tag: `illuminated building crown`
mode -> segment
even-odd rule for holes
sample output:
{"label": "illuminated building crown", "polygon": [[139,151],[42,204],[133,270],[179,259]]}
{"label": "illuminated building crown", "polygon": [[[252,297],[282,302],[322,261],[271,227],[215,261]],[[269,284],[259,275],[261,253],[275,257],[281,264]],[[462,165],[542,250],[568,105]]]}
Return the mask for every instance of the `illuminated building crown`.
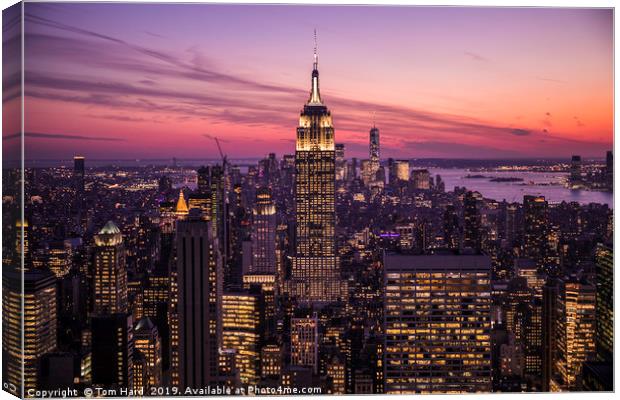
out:
{"label": "illuminated building crown", "polygon": [[122,243],[122,235],[120,230],[116,224],[112,221],[108,221],[100,231],[94,237],[96,246],[114,246]]}
{"label": "illuminated building crown", "polygon": [[334,132],[331,114],[323,102],[320,95],[319,86],[318,57],[316,49],[316,30],[315,33],[315,41],[314,58],[312,76],[312,84],[309,98],[301,113],[297,132],[296,151],[334,151]]}
{"label": "illuminated building crown", "polygon": [[189,211],[186,201],[185,201],[183,192],[181,189],[180,193],[176,206],[175,211],[177,215],[186,215],[190,212]]}

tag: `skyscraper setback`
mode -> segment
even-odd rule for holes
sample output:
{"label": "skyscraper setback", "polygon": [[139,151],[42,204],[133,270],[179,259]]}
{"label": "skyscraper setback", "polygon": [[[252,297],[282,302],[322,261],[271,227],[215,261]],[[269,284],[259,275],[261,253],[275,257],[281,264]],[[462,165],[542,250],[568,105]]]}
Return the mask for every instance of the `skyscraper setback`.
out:
{"label": "skyscraper setback", "polygon": [[334,131],[331,114],[321,99],[319,87],[318,57],[315,50],[312,77],[312,85],[310,96],[301,113],[297,130],[295,161],[296,172],[295,177],[295,251],[293,259],[292,274],[294,290],[302,302],[319,303],[331,302],[340,298],[340,274],[335,241],[335,154]]}

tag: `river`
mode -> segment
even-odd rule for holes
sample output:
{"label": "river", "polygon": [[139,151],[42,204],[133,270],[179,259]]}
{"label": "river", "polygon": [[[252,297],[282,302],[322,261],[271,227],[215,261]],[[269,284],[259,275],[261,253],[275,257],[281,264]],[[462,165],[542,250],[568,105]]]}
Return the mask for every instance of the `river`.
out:
{"label": "river", "polygon": [[[500,201],[505,200],[511,202],[523,202],[523,195],[541,195],[551,202],[574,201],[584,204],[595,203],[606,204],[613,209],[613,194],[609,192],[582,190],[571,190],[564,186],[567,177],[567,173],[512,171],[494,171],[472,172],[466,169],[455,169],[427,168],[432,176],[439,174],[445,183],[446,190],[451,191],[457,186],[480,192],[484,197]],[[493,182],[488,178],[466,178],[467,175],[480,175],[493,178],[520,178],[524,181],[516,182]]]}

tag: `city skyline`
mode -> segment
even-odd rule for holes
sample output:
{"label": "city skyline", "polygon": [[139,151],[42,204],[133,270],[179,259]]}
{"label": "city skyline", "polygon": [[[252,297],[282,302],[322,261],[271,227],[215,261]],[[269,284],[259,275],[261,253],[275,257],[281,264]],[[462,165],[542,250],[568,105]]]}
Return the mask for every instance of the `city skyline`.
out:
{"label": "city skyline", "polygon": [[[91,158],[219,158],[212,136],[218,136],[230,157],[260,156],[269,152],[292,154],[299,100],[306,98],[313,43],[312,30],[317,29],[325,99],[335,113],[334,127],[349,156],[368,155],[367,137],[374,120],[382,133],[382,157],[409,158],[442,157],[453,158],[566,157],[575,152],[585,157],[600,156],[612,145],[612,10],[596,9],[281,6],[188,5],[58,4],[27,4],[26,9],[26,86],[25,90],[27,159],[69,158],[76,153]],[[20,129],[6,121],[5,138]],[[7,112],[13,108],[10,98],[4,105]],[[563,28],[568,24],[574,27],[569,33]],[[580,63],[569,62],[578,56]]]}
{"label": "city skyline", "polygon": [[[26,135],[5,135],[5,154],[12,149],[20,160],[3,158],[3,301],[2,370],[4,390],[21,397],[222,395],[403,394],[516,392],[613,392],[613,322],[614,154],[590,136],[588,147],[565,132],[553,146],[568,159],[496,160],[414,159],[395,152],[393,129],[426,127],[430,136],[415,145],[441,142],[440,152],[475,155],[469,148],[497,157],[501,149],[527,152],[542,139],[530,128],[465,121],[452,114],[389,108],[392,124],[381,124],[374,111],[368,126],[360,116],[372,102],[358,99],[347,102],[347,93],[369,91],[374,83],[349,89],[334,64],[325,72],[315,30],[311,71],[304,65],[306,94],[258,75],[251,79],[224,73],[193,54],[190,61],[105,34],[92,21],[107,21],[106,7],[89,8],[90,31],[27,12],[26,21],[46,28],[22,38],[30,51],[4,43],[3,53],[49,54],[46,71],[26,71]],[[74,134],[37,132],[38,123],[106,129],[105,120],[128,127],[144,125],[142,133],[115,137],[91,131],[88,138]],[[3,32],[16,35],[24,22],[14,18],[19,3],[3,14]],[[25,162],[40,153],[47,157],[71,152],[73,168],[53,162]],[[206,146],[193,139],[193,128],[219,124],[233,132],[199,133]],[[260,70],[275,78],[278,69],[265,60],[266,65],[231,66],[236,71]],[[148,131],[154,115],[164,127],[188,125],[184,131]],[[119,46],[160,62],[147,65],[114,49]],[[134,162],[97,162],[98,153],[113,158],[130,151]],[[169,152],[199,153],[197,165],[181,162]],[[249,31],[263,10],[236,16]],[[79,36],[87,36],[112,46],[81,48]],[[287,29],[299,8],[291,7],[275,29]],[[245,125],[261,131],[244,140],[233,131]],[[282,153],[270,131],[280,126],[285,136]],[[151,151],[163,153],[159,164],[136,158]],[[121,26],[135,16],[120,14],[117,36],[132,35]],[[72,47],[40,47],[49,40],[73,41]],[[153,21],[162,8],[150,4],[143,19]],[[60,29],[77,37],[53,38],[45,29]],[[398,139],[403,152],[412,152],[409,136]],[[193,20],[171,13],[159,22]],[[13,91],[10,87],[3,111],[11,112]],[[376,99],[399,96],[386,86]],[[237,43],[229,43],[229,62],[234,63]],[[297,119],[295,133],[287,126],[289,113]],[[505,88],[480,86],[480,95]],[[554,110],[546,112],[545,126],[551,127]],[[248,50],[261,35],[245,37]],[[354,80],[359,71],[340,65]],[[262,159],[237,159],[245,151]],[[268,56],[298,54],[279,49]],[[594,150],[605,159],[587,161]],[[50,62],[52,53],[63,56],[63,62]],[[296,111],[287,108],[289,97],[297,103]],[[572,68],[586,70],[592,59]],[[292,31],[283,44],[301,36]],[[190,22],[179,31],[189,37]],[[471,53],[473,60],[484,62],[484,56]],[[42,7],[42,13],[54,13],[59,9]],[[568,110],[574,98],[562,97]],[[100,68],[101,77],[87,76]],[[336,80],[320,79],[332,72]],[[135,84],[138,69],[144,79]],[[521,138],[518,147],[509,138]]]}

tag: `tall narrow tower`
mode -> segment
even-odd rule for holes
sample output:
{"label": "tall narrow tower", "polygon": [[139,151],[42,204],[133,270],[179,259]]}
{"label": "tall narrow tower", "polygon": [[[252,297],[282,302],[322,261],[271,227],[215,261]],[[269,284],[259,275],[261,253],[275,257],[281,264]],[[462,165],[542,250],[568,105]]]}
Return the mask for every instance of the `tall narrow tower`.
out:
{"label": "tall narrow tower", "polygon": [[105,314],[124,313],[128,311],[127,274],[125,259],[125,251],[123,243],[123,238],[120,230],[112,221],[108,221],[104,227],[94,236],[95,244],[94,310],[95,314]]}
{"label": "tall narrow tower", "polygon": [[256,203],[253,212],[252,247],[252,263],[250,269],[250,273],[257,274],[276,274],[276,209],[269,188],[264,187],[257,190],[256,199]]}
{"label": "tall narrow tower", "polygon": [[[380,163],[380,135],[379,130],[373,123],[373,127],[370,129],[369,136],[369,157],[372,171],[376,174],[379,169]],[[372,180],[376,179],[373,175]]]}
{"label": "tall narrow tower", "polygon": [[207,222],[202,219],[200,213],[189,214],[188,219],[177,222],[176,244],[177,248],[177,272],[179,333],[178,334],[179,374],[181,387],[200,388],[216,383],[218,378],[218,347],[221,342],[221,331],[220,304],[222,296],[221,277],[221,263],[217,238],[212,229],[212,221]]}
{"label": "tall narrow tower", "polygon": [[83,194],[84,190],[85,180],[85,158],[82,156],[74,156],[74,169],[73,173],[74,185],[76,190],[79,194]]}
{"label": "tall narrow tower", "polygon": [[335,246],[335,154],[334,131],[331,115],[321,98],[319,88],[318,58],[315,47],[310,97],[302,110],[297,131],[295,162],[296,169],[295,182],[295,218],[296,222],[295,241],[295,253],[293,261],[292,277],[296,294],[302,302],[323,303],[337,300],[340,295],[340,275]]}

